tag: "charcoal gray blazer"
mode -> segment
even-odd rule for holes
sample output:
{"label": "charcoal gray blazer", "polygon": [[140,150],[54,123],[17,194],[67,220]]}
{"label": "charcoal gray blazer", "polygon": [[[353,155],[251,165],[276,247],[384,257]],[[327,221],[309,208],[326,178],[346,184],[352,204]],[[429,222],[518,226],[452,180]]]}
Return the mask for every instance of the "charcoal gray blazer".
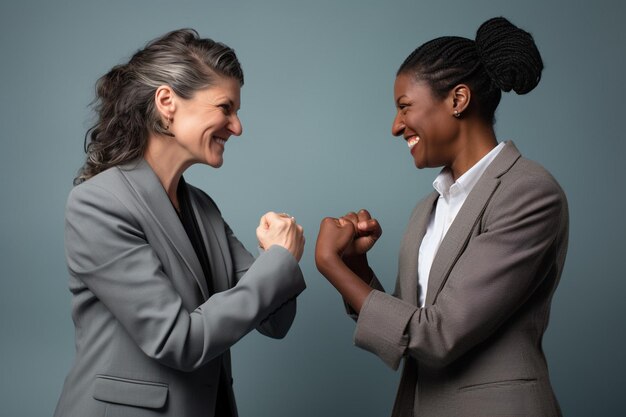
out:
{"label": "charcoal gray blazer", "polygon": [[542,337],[547,327],[552,297],[563,270],[568,238],[568,211],[566,197],[555,179],[541,166],[522,157],[512,142],[508,142],[471,191],[443,240],[432,264],[424,308],[418,308],[418,258],[419,248],[438,197],[435,191],[419,203],[413,212],[402,243],[399,258],[399,270],[394,295],[385,294],[376,278],[372,283],[374,289],[367,298],[358,318],[354,344],[378,355],[390,367],[396,369],[404,358],[404,366],[392,416],[397,417],[445,417],[560,416],[560,410],[552,390],[542,346]]}
{"label": "charcoal gray blazer", "polygon": [[254,328],[275,339],[285,336],[294,318],[296,310],[295,297],[306,288],[301,271],[294,257],[284,248],[275,245],[255,259],[236,238],[211,199],[199,189],[189,186],[190,199],[209,259],[215,293],[210,298],[201,266],[183,226],[156,175],[144,159],[130,164],[112,168],[75,187],[69,195],[66,211],[65,243],[72,298],[72,316],[76,329],[76,357],[65,383],[55,413],[56,417],[140,416],[213,417],[220,373],[225,372],[228,388],[226,394],[234,417],[237,413],[233,395],[229,348]]}

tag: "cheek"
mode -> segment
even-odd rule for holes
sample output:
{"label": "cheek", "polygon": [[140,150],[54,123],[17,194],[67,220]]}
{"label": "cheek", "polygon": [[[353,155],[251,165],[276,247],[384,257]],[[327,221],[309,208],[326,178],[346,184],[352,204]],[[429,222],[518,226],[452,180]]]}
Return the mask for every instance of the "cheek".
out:
{"label": "cheek", "polygon": [[401,116],[401,119],[408,129],[416,133],[421,136],[424,132],[423,131],[427,124],[427,120],[422,113],[412,112]]}
{"label": "cheek", "polygon": [[436,112],[431,115],[429,122],[431,130],[437,138],[437,142],[447,143],[454,139],[456,135],[457,129],[457,125],[456,120],[454,120],[446,114],[442,112]]}
{"label": "cheek", "polygon": [[179,117],[175,122],[177,125],[177,130],[180,137],[188,140],[192,140],[196,139],[201,132],[200,125],[197,117],[193,116],[186,115],[186,117]]}
{"label": "cheek", "polygon": [[216,127],[214,123],[207,122],[207,120],[202,121],[198,121],[196,125],[192,127],[194,134],[195,140],[200,141],[202,145],[206,145],[210,143],[212,137],[216,130]]}
{"label": "cheek", "polygon": [[211,117],[204,119],[202,124],[204,132],[204,134],[210,136],[216,132],[223,130],[227,126],[228,120],[223,114],[212,114]]}

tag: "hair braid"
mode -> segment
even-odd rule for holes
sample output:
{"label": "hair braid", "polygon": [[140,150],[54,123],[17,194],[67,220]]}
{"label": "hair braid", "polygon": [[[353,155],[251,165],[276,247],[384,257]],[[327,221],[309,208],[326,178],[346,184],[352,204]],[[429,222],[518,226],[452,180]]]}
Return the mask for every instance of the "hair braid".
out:
{"label": "hair braid", "polygon": [[543,63],[539,52],[531,35],[527,32],[514,26],[506,19],[501,17],[492,19],[482,24],[476,34],[476,46],[487,72],[499,88],[506,92],[513,90],[518,94],[525,94],[533,90],[540,80]]}
{"label": "hair braid", "polygon": [[485,119],[493,123],[495,111],[501,99],[501,91],[513,90],[519,94],[525,94],[532,90],[539,82],[543,65],[540,55],[531,35],[515,26],[503,17],[491,19],[482,24],[477,32],[476,41],[456,36],[447,36],[434,39],[421,45],[408,56],[398,70],[397,74],[411,73],[418,79],[428,83],[435,97],[444,98],[452,88],[461,83],[467,84],[472,91],[474,103],[480,115]]}

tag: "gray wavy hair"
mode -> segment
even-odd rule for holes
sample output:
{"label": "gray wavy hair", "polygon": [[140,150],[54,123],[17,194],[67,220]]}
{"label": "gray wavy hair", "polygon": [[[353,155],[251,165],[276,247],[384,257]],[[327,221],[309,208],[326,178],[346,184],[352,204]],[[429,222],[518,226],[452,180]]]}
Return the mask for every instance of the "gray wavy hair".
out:
{"label": "gray wavy hair", "polygon": [[150,133],[172,135],[163,125],[155,105],[155,94],[158,86],[169,85],[176,94],[185,99],[191,98],[195,92],[213,85],[217,77],[224,76],[237,79],[242,86],[244,82],[243,71],[233,49],[219,42],[200,37],[194,29],[180,29],[166,34],[148,43],[145,47],[134,54],[128,63],[115,66],[96,82],[96,97],[93,104],[99,120],[85,134],[86,160],[74,181],[75,186],[111,167],[137,159],[143,155],[147,145],[147,138]]}

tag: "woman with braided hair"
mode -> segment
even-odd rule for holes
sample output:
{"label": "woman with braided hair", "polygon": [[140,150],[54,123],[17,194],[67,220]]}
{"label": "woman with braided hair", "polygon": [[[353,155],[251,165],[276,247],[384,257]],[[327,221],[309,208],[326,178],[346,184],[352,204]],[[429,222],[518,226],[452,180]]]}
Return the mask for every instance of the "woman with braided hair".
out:
{"label": "woman with braided hair", "polygon": [[446,36],[429,41],[412,52],[398,70],[394,90],[397,111],[391,133],[404,138],[417,167],[444,167],[433,183],[435,191],[418,203],[411,216],[399,253],[399,270],[394,295],[386,294],[369,265],[366,254],[383,232],[379,224],[366,210],[322,220],[315,253],[317,267],[342,295],[357,322],[354,344],[379,356],[389,366],[396,370],[404,357],[403,372],[392,415],[396,417],[421,416],[451,417],[470,416],[560,416],[560,409],[552,390],[541,340],[547,326],[551,300],[563,269],[568,239],[568,213],[566,197],[555,179],[543,167],[522,157],[512,141],[498,142],[493,128],[494,114],[503,90],[525,95],[537,85],[544,65],[531,35],[503,18],[492,18],[480,26],[475,40]]}

